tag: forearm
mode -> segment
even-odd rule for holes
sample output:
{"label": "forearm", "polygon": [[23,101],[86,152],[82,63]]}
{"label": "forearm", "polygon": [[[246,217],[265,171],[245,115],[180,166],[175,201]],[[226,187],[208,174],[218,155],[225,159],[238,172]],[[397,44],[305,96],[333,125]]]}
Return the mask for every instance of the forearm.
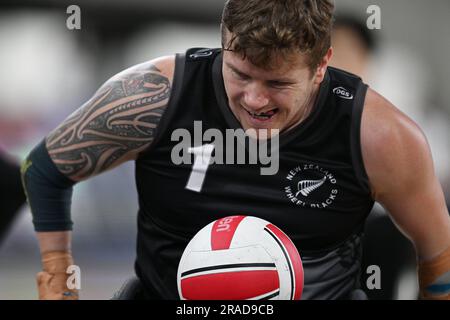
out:
{"label": "forearm", "polygon": [[450,300],[450,246],[433,259],[425,261],[419,261],[418,266],[418,270],[420,290],[420,295],[422,299],[427,299]]}
{"label": "forearm", "polygon": [[22,181],[27,197],[33,217],[33,224],[37,232],[51,232],[68,231],[72,229],[72,224],[70,212],[71,206],[71,201],[74,182],[58,171],[55,165],[51,159],[45,146],[45,142],[43,141],[30,152],[27,158],[22,164]]}
{"label": "forearm", "polygon": [[37,236],[39,243],[40,251],[42,255],[49,252],[58,251],[71,252],[71,241],[72,231],[58,231],[56,232],[37,232]]}
{"label": "forearm", "polygon": [[34,148],[22,165],[21,171],[22,175],[22,181],[33,216],[33,222],[39,243],[41,255],[42,271],[37,274],[37,280],[39,299],[61,300],[78,298],[78,292],[75,288],[69,287],[67,283],[69,276],[67,272],[69,266],[74,264],[71,252],[71,233],[72,223],[70,214],[72,187],[75,183],[58,171],[48,153],[43,140],[39,145]]}

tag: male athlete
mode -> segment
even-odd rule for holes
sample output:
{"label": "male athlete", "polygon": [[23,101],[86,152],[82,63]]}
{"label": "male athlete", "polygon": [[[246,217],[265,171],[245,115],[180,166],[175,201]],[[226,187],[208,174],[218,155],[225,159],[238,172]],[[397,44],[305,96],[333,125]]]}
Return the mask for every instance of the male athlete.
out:
{"label": "male athlete", "polygon": [[[178,299],[176,273],[179,260],[187,243],[198,230],[215,219],[237,214],[258,216],[280,227],[295,243],[302,257],[305,273],[304,299],[349,299],[357,289],[360,267],[362,227],[375,199],[384,205],[398,226],[414,242],[417,253],[422,298],[445,299],[450,298],[448,273],[450,269],[450,221],[441,188],[435,175],[428,145],[420,129],[409,119],[355,76],[327,66],[332,54],[330,38],[334,5],[328,0],[229,0],[225,5],[222,21],[222,49],[190,49],[184,54],[159,58],[130,68],[109,79],[89,101],[47,136],[30,154],[24,165],[24,178],[42,255],[43,270],[37,276],[40,299],[77,299],[77,292],[66,287],[66,267],[72,263],[70,202],[72,185],[131,160],[135,161],[139,203],[136,272],[142,287],[140,298],[157,299]],[[262,175],[258,164],[210,164],[194,171],[192,163],[175,164],[171,156],[178,141],[171,136],[176,129],[184,128],[193,136],[198,121],[204,130],[250,129],[257,130],[272,129],[270,138],[278,137],[279,169],[274,175]],[[219,142],[206,139],[191,147],[201,148]]]}

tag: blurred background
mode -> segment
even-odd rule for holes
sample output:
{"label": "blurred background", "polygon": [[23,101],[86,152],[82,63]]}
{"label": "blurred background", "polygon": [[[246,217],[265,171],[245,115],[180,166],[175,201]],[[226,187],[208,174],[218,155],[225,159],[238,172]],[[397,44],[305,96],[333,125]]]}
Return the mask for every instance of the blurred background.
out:
{"label": "blurred background", "polygon": [[[132,65],[163,55],[182,52],[191,47],[220,47],[219,23],[224,0],[129,0],[125,1],[81,0],[75,3],[63,0],[43,1],[3,0],[0,6],[0,152],[10,162],[20,162],[45,135],[89,98],[103,82],[116,73]],[[437,173],[450,201],[450,89],[448,82],[450,70],[447,54],[450,50],[450,2],[446,0],[361,0],[336,0],[337,23],[333,35],[335,54],[332,65],[346,69],[361,76],[366,83],[386,97],[421,126],[430,143]],[[74,190],[72,213],[74,224],[73,254],[81,270],[81,299],[108,299],[133,272],[136,230],[137,200],[133,175],[135,166],[131,163],[76,186]],[[364,261],[365,265],[377,264],[381,269],[381,290],[367,291],[372,299],[416,299],[417,283],[412,246],[395,228],[381,207],[376,206],[368,222]],[[0,299],[37,299],[34,276],[41,268],[37,244],[28,207],[24,204],[15,216],[11,216],[11,224],[0,245]],[[81,9],[81,29],[69,30],[65,21],[72,15],[65,10],[74,3]],[[378,5],[381,15],[381,30],[369,30],[365,22],[372,14],[367,12],[368,5]],[[363,271],[362,282],[364,288],[367,275]],[[10,197],[5,190],[0,199]]]}

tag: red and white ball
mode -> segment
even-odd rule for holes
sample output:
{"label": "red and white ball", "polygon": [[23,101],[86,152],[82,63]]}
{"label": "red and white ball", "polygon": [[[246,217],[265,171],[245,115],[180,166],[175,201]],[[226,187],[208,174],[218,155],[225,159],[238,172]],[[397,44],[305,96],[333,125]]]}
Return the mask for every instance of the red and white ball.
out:
{"label": "red and white ball", "polygon": [[199,231],[188,244],[179,263],[177,276],[178,290],[181,300],[257,300],[261,299],[282,300],[297,300],[301,298],[304,278],[301,258],[295,246],[288,236],[275,226],[269,222],[259,218],[248,216],[230,216],[212,222]]}

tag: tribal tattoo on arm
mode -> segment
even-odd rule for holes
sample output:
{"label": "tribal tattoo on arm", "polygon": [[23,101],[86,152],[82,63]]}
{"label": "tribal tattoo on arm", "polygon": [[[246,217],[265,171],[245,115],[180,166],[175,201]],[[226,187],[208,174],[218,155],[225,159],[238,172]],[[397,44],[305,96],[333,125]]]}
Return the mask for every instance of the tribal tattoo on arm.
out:
{"label": "tribal tattoo on arm", "polygon": [[49,154],[59,171],[75,181],[79,181],[112,168],[128,160],[135,159],[139,153],[149,147],[154,138],[156,129],[169,100],[171,88],[169,79],[153,64],[147,63],[121,73],[107,81],[86,104],[70,116],[59,126],[47,136],[46,144]]}

